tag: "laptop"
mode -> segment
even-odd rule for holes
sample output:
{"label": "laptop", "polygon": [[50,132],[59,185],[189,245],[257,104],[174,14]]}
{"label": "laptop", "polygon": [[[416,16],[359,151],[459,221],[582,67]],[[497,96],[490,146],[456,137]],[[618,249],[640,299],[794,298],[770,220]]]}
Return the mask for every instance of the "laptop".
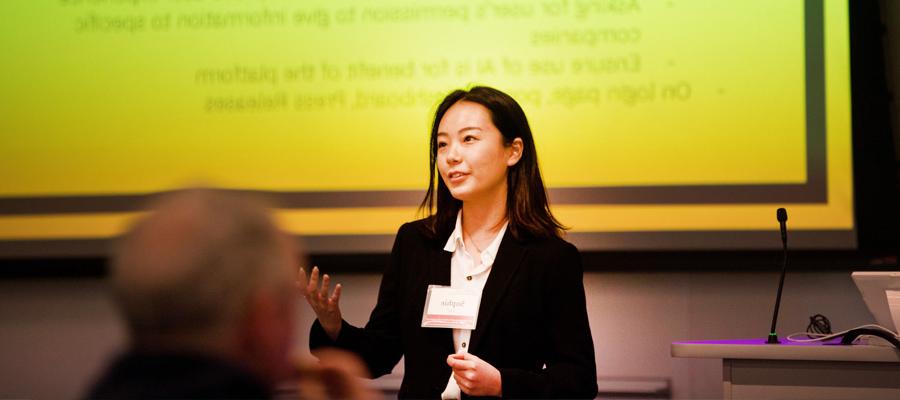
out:
{"label": "laptop", "polygon": [[896,335],[900,326],[900,271],[854,271],[851,276],[860,292],[868,308],[875,318],[877,324],[889,329]]}

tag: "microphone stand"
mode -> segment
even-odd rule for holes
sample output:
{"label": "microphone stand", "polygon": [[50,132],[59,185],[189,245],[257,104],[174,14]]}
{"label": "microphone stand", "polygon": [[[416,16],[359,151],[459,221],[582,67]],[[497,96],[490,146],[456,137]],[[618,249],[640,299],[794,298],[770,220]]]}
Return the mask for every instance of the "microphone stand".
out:
{"label": "microphone stand", "polygon": [[787,211],[783,208],[779,208],[777,211],[777,218],[780,224],[781,235],[783,247],[782,267],[777,294],[776,299],[771,327],[766,343],[769,344],[781,344],[776,333],[776,326],[777,320],[783,288],[786,270],[787,254],[787,229],[786,231]]}

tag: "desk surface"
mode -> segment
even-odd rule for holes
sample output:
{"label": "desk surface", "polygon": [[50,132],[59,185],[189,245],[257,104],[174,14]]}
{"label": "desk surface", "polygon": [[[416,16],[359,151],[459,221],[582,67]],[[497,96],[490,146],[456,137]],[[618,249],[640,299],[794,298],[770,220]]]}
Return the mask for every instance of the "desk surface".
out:
{"label": "desk surface", "polygon": [[671,355],[675,357],[698,358],[789,360],[816,360],[870,362],[900,362],[900,350],[890,347],[875,345],[844,345],[818,342],[806,343],[790,342],[783,338],[781,344],[765,344],[765,338],[754,339],[672,342],[671,347]]}

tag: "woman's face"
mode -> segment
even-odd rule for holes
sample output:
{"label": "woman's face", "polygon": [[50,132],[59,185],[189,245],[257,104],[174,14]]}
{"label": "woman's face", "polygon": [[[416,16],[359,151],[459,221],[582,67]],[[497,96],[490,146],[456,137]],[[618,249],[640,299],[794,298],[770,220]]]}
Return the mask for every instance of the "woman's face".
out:
{"label": "woman's face", "polygon": [[504,145],[502,135],[492,122],[490,111],[480,104],[461,100],[450,107],[439,122],[437,138],[437,164],[440,175],[453,197],[464,202],[468,201],[491,198],[499,192],[506,189],[507,170],[521,158],[522,141],[518,137],[508,146]]}

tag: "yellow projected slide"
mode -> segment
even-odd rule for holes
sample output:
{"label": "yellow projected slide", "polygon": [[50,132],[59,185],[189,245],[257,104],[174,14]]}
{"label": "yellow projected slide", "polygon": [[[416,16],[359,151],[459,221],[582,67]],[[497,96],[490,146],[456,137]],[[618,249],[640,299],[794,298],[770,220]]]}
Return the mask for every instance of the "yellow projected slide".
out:
{"label": "yellow projected slide", "polygon": [[[109,209],[66,205],[74,198],[102,199],[105,205],[197,182],[226,188],[291,194],[281,214],[286,228],[307,236],[388,234],[415,216],[415,193],[427,187],[428,135],[433,108],[449,90],[477,83],[496,87],[518,98],[532,124],[541,164],[558,216],[578,233],[771,230],[775,207],[789,205],[794,228],[827,231],[853,231],[847,1],[757,0],[718,2],[690,0],[376,1],[180,0],[12,0],[1,2],[0,48],[7,55],[0,67],[0,105],[0,240],[30,239],[103,238],[117,234],[136,211],[135,204]],[[51,204],[28,211],[33,199],[61,199],[59,210]],[[587,249],[611,247],[582,238]],[[386,193],[397,200],[365,200]],[[314,202],[303,195],[321,193]]]}

